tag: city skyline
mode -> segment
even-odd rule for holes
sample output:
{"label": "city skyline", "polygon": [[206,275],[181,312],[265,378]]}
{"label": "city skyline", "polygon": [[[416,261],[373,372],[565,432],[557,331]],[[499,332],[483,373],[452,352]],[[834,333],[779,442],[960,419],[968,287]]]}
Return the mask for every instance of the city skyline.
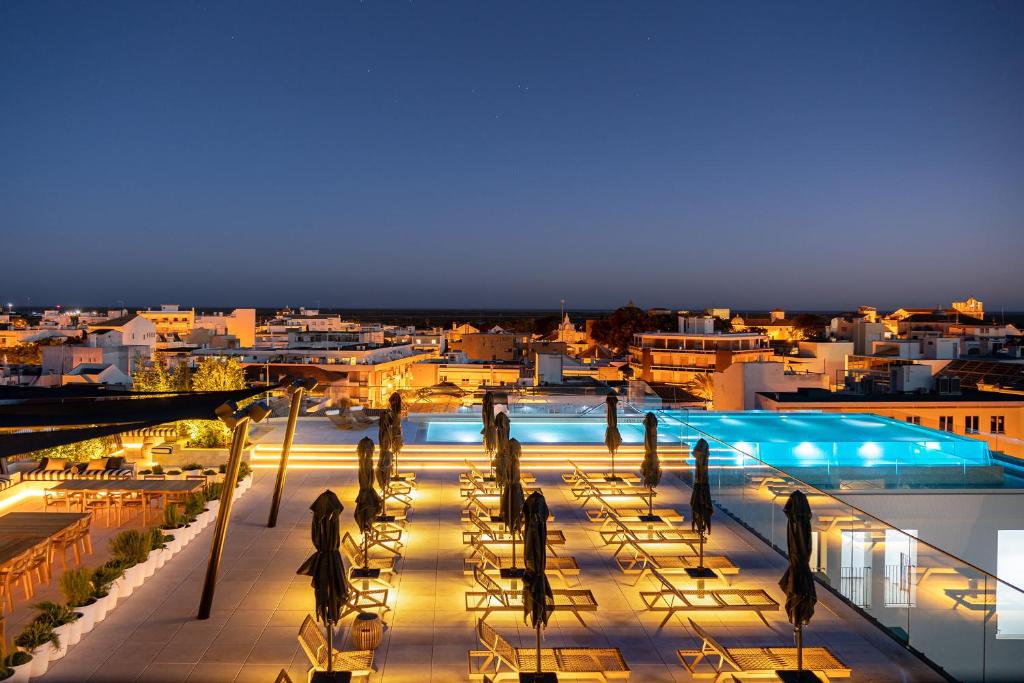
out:
{"label": "city skyline", "polygon": [[615,308],[631,299],[654,306],[706,302],[742,308],[845,309],[861,304],[930,306],[974,292],[994,309],[1024,310],[1020,274],[1024,134],[1021,130],[1024,8],[1018,4],[926,4],[681,6],[523,5],[512,7],[310,4],[301,11],[282,5],[151,6],[129,3],[63,6],[59,13],[39,3],[5,3],[0,10],[0,98],[6,125],[0,129],[0,216],[7,259],[0,275],[0,295],[16,302],[98,301],[188,301],[200,306],[314,303],[339,307],[552,307],[563,297],[584,308]]}

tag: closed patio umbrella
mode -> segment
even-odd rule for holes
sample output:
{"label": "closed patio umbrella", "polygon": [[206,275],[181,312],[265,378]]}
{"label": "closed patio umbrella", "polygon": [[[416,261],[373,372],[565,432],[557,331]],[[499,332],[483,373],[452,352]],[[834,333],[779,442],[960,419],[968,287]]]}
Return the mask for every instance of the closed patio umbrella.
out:
{"label": "closed patio umbrella", "polygon": [[502,571],[502,576],[506,578],[517,578],[523,574],[516,566],[516,551],[515,534],[517,529],[521,526],[524,501],[524,493],[521,481],[519,462],[521,451],[520,443],[515,439],[510,439],[504,450],[504,457],[502,461],[501,478],[504,483],[500,499],[500,504],[502,520],[510,534],[512,543],[512,567],[507,571]]}
{"label": "closed patio umbrella", "polygon": [[497,446],[497,438],[495,425],[494,404],[494,398],[492,392],[486,391],[482,401],[482,407],[481,411],[483,426],[481,431],[484,450],[488,457],[493,473],[494,461],[494,456]]}
{"label": "closed patio umbrella", "polygon": [[368,562],[368,547],[369,536],[374,520],[381,512],[382,508],[381,499],[374,487],[375,474],[373,460],[374,445],[371,439],[364,436],[357,445],[358,463],[359,467],[358,472],[359,491],[356,500],[356,506],[354,512],[354,519],[363,536],[364,554],[364,566],[359,572],[359,576],[365,576],[369,573]]}
{"label": "closed patio umbrella", "polygon": [[699,558],[698,568],[687,569],[687,573],[694,578],[713,578],[716,574],[703,566],[704,548],[705,537],[711,532],[711,519],[714,510],[711,497],[708,471],[709,453],[709,446],[706,439],[700,438],[691,452],[694,459],[693,484],[690,503],[692,515],[691,528],[700,535]]}
{"label": "closed patio umbrella", "polygon": [[656,522],[661,521],[659,517],[653,516],[653,496],[654,490],[660,482],[662,475],[662,471],[657,450],[658,426],[658,419],[652,412],[648,412],[644,419],[644,458],[641,465],[642,484],[650,491],[649,504],[649,512],[643,521]]}
{"label": "closed patio umbrella", "polygon": [[394,478],[398,479],[398,461],[404,442],[402,423],[402,399],[400,394],[396,391],[391,394],[389,398],[389,412],[392,416],[391,421],[391,436],[390,449],[393,454],[394,458],[393,466],[394,470]]}
{"label": "closed patio umbrella", "polygon": [[621,481],[621,478],[617,477],[615,473],[615,455],[622,442],[622,438],[617,426],[617,406],[618,400],[616,394],[609,394],[606,399],[606,423],[605,444],[611,456],[611,472],[607,479],[609,481]]}
{"label": "closed patio umbrella", "polygon": [[546,575],[546,555],[547,523],[549,512],[544,496],[540,491],[534,491],[525,501],[523,511],[525,535],[524,552],[525,572],[523,578],[524,621],[536,628],[536,673],[541,675],[541,628],[546,626],[554,606],[553,593]]}
{"label": "closed patio umbrella", "polygon": [[[795,490],[790,495],[784,507],[784,512],[787,518],[787,546],[789,566],[778,584],[787,596],[785,607],[788,619],[793,624],[797,651],[797,672],[794,680],[804,679],[802,662],[802,632],[804,625],[810,622],[813,616],[816,602],[816,593],[813,576],[809,563],[811,555],[811,523],[812,513],[806,496],[801,490]],[[817,680],[809,677],[805,680]]]}
{"label": "closed patio umbrella", "polygon": [[328,645],[328,671],[333,669],[333,631],[348,596],[348,588],[341,556],[339,551],[340,545],[339,517],[344,508],[334,491],[326,490],[309,506],[313,513],[311,528],[311,539],[316,551],[298,568],[297,573],[311,577],[311,584],[314,590],[316,618],[326,624]]}
{"label": "closed patio umbrella", "polygon": [[394,415],[390,409],[380,415],[378,422],[378,445],[381,451],[386,451],[390,454],[393,453],[394,421]]}
{"label": "closed patio umbrella", "polygon": [[381,514],[379,518],[382,521],[392,521],[386,513],[386,508],[388,495],[390,488],[392,464],[392,456],[390,451],[381,443],[377,465],[375,471],[375,475],[376,481],[382,492],[382,505]]}
{"label": "closed patio umbrella", "polygon": [[[503,412],[499,412],[494,418],[495,438],[495,451],[498,457],[503,457],[503,450],[507,446],[510,435],[510,421],[507,413]],[[492,463],[497,477],[497,467],[498,463],[496,458]]]}

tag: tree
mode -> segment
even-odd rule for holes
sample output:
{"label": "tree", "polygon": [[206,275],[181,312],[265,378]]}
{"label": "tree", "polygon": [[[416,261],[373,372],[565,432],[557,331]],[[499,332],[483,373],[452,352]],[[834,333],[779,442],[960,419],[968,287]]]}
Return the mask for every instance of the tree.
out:
{"label": "tree", "polygon": [[[223,391],[241,389],[246,387],[244,370],[236,357],[206,357],[200,360],[191,378],[191,391]],[[178,431],[187,441],[187,445],[208,448],[224,447],[230,443],[231,431],[220,420],[187,420],[178,423]],[[180,368],[175,371],[175,377],[185,377],[184,372]]]}
{"label": "tree", "polygon": [[166,369],[159,359],[147,361],[142,358],[136,358],[135,366],[132,372],[132,387],[134,391],[149,392],[165,392],[170,391],[170,379]]}
{"label": "tree", "polygon": [[592,335],[596,341],[616,350],[620,353],[624,353],[632,342],[635,334],[656,330],[664,325],[664,321],[659,319],[671,316],[660,316],[653,318],[644,311],[633,305],[628,305],[615,310],[608,318],[595,322],[592,328]]}
{"label": "tree", "polygon": [[825,320],[821,317],[813,314],[804,313],[796,315],[793,319],[793,324],[794,330],[798,331],[803,339],[820,339],[824,338]]}
{"label": "tree", "polygon": [[694,376],[694,379],[685,384],[684,388],[690,393],[702,399],[709,404],[713,401],[714,388],[713,377],[712,373],[701,373]]}

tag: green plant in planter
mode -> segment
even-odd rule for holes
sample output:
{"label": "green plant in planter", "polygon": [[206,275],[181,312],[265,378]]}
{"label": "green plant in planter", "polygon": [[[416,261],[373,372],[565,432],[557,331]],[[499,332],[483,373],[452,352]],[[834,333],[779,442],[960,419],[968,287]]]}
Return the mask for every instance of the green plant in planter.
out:
{"label": "green plant in planter", "polygon": [[124,566],[119,560],[111,560],[95,569],[92,574],[93,596],[97,598],[102,598],[108,595],[113,583],[124,575]]}
{"label": "green plant in planter", "polygon": [[166,472],[167,475],[176,476],[181,475],[182,471],[179,469],[171,469]]}
{"label": "green plant in planter", "polygon": [[92,571],[84,567],[79,567],[66,570],[59,579],[60,588],[68,605],[73,608],[84,606],[95,599],[93,595]]}
{"label": "green plant in planter", "polygon": [[205,493],[205,497],[207,501],[217,500],[221,497],[223,489],[223,483],[215,482],[208,485]]}
{"label": "green plant in planter", "polygon": [[194,522],[198,515],[204,511],[205,507],[205,496],[201,493],[194,493],[188,495],[185,500],[184,511],[184,515],[189,523]]}
{"label": "green plant in planter", "polygon": [[54,632],[54,628],[46,622],[38,619],[34,619],[26,625],[22,631],[14,640],[15,645],[31,653],[33,653],[48,643],[52,644],[54,648],[60,648],[60,640],[58,635]]}
{"label": "green plant in planter", "polygon": [[[3,664],[8,671],[14,667],[21,666],[28,663],[32,660],[32,656],[29,653],[17,650],[6,655],[3,659]],[[13,675],[13,671],[8,676]]]}
{"label": "green plant in planter", "polygon": [[31,606],[41,612],[34,618],[38,621],[42,621],[55,629],[66,624],[73,622],[77,618],[73,609],[69,605],[57,603],[50,601],[44,601]]}
{"label": "green plant in planter", "polygon": [[217,473],[215,470],[211,469],[204,469],[202,472],[203,475],[208,477],[216,475]]}
{"label": "green plant in planter", "polygon": [[150,528],[148,532],[150,544],[152,550],[162,549],[166,547],[166,540],[174,537],[168,537],[164,535],[163,530],[156,526]]}
{"label": "green plant in planter", "polygon": [[241,461],[239,466],[238,481],[239,483],[247,477],[251,475],[252,469],[249,463],[245,461]]}
{"label": "green plant in planter", "polygon": [[181,528],[185,523],[179,506],[177,505],[170,504],[165,507],[163,519],[163,528],[169,530]]}
{"label": "green plant in planter", "polygon": [[152,469],[152,473],[157,475],[161,475],[165,473],[163,467],[159,464],[154,464],[153,468]]}
{"label": "green plant in planter", "polygon": [[109,541],[109,550],[113,558],[120,561],[129,567],[145,562],[151,549],[149,534],[135,529],[128,529],[120,532]]}
{"label": "green plant in planter", "polygon": [[227,465],[228,464],[224,463],[218,466],[218,472],[222,474],[225,474],[227,470]]}
{"label": "green plant in planter", "polygon": [[139,475],[148,475],[153,474],[153,470],[151,469],[143,469],[138,472]]}
{"label": "green plant in planter", "polygon": [[203,464],[196,462],[191,462],[181,466],[181,470],[185,471],[198,470],[203,469]]}

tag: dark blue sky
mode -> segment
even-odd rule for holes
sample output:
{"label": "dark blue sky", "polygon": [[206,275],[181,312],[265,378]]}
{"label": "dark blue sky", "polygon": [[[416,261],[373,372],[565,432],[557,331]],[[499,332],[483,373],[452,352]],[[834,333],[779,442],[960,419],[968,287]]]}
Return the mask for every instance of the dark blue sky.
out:
{"label": "dark blue sky", "polygon": [[609,3],[320,3],[58,2],[4,0],[0,16],[0,299],[33,302],[225,305],[450,306],[527,307],[613,307],[632,299],[643,305],[817,308],[940,304],[973,292],[991,308],[1024,309],[1024,2]]}

